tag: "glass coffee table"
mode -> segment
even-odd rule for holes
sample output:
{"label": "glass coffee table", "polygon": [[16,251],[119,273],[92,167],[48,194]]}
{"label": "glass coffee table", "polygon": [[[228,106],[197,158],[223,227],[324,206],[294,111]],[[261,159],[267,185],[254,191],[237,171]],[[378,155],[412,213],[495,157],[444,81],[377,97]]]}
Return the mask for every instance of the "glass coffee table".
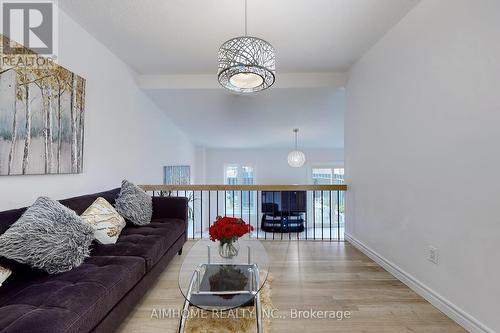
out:
{"label": "glass coffee table", "polygon": [[269,263],[267,253],[260,240],[248,239],[239,239],[239,252],[234,258],[224,258],[219,255],[218,242],[213,242],[207,239],[197,241],[184,259],[179,275],[179,288],[185,300],[178,332],[185,332],[187,316],[185,314],[189,313],[189,306],[193,306],[206,311],[226,311],[246,306],[251,306],[255,307],[256,324],[258,333],[263,333],[262,311],[260,297],[260,291],[266,282],[269,272]]}

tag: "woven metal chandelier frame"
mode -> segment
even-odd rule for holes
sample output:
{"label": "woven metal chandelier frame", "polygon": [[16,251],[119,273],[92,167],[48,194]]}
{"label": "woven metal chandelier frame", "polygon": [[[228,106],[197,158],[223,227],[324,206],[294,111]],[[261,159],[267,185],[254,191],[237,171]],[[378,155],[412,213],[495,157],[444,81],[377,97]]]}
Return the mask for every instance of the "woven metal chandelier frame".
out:
{"label": "woven metal chandelier frame", "polygon": [[[274,49],[271,44],[259,38],[246,36],[233,38],[223,43],[219,50],[219,60],[218,81],[224,87],[231,90],[239,92],[255,92],[269,88],[275,81],[275,62]],[[262,85],[252,88],[243,88],[237,87],[231,84],[230,79],[232,76],[239,73],[250,73],[258,75],[262,78]]]}
{"label": "woven metal chandelier frame", "polygon": [[[247,1],[245,0],[245,36],[233,38],[223,43],[219,50],[219,55],[218,80],[221,85],[230,90],[243,93],[249,93],[263,90],[268,88],[274,84],[275,80],[275,51],[272,45],[266,41],[260,38],[247,36]],[[262,83],[256,87],[246,88],[236,86],[231,83],[231,78],[238,74],[250,74],[257,75],[262,79]]]}

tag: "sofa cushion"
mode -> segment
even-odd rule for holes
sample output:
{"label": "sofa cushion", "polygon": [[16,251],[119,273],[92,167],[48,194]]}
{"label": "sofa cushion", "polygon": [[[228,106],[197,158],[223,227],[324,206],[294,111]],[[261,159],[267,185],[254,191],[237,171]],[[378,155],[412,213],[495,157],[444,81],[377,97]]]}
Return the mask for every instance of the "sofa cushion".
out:
{"label": "sofa cushion", "polygon": [[174,242],[184,233],[186,228],[184,220],[164,218],[162,219],[153,219],[148,225],[139,227],[131,226],[127,226],[122,232],[116,244],[112,245],[95,244],[90,256],[104,256],[108,255],[115,256],[136,256],[144,259],[147,272],[151,269],[167,251]]}
{"label": "sofa cushion", "polygon": [[32,206],[28,208],[18,221],[13,224],[4,234],[0,235],[0,255],[24,264],[43,269],[50,273],[59,273],[67,271],[79,266],[89,254],[89,247],[94,237],[94,230],[88,225],[83,223],[82,219],[73,211],[58,202],[47,197],[39,197]]}
{"label": "sofa cushion", "polygon": [[126,180],[123,180],[121,190],[119,195],[115,202],[115,206],[118,213],[134,224],[140,226],[145,225],[150,223],[152,217],[153,209],[152,198],[143,189]]}
{"label": "sofa cushion", "polygon": [[[94,194],[87,195],[66,199],[60,201],[63,205],[75,211],[80,216],[93,202],[97,197],[102,197],[108,201],[109,203],[113,205],[120,191],[120,188],[115,188],[115,189]],[[5,211],[0,212],[0,234],[2,234],[14,223],[20,218],[27,208],[22,208]]]}
{"label": "sofa cushion", "polygon": [[31,275],[19,275],[14,272],[11,279],[7,280],[0,295],[0,333],[31,332],[36,327],[38,333],[69,332],[86,332],[91,330],[120,300],[142,277],[145,273],[143,260],[135,257],[109,257],[101,256],[88,258],[83,265],[71,271],[55,275],[46,274],[40,271],[35,272]]}
{"label": "sofa cushion", "polygon": [[98,197],[85,211],[81,216],[84,222],[92,226],[96,241],[102,244],[115,244],[122,230],[126,224],[124,218],[118,214],[111,204],[107,202],[104,198]]}
{"label": "sofa cushion", "polygon": [[0,266],[0,288],[2,285],[12,273],[12,271],[10,268],[6,267]]}

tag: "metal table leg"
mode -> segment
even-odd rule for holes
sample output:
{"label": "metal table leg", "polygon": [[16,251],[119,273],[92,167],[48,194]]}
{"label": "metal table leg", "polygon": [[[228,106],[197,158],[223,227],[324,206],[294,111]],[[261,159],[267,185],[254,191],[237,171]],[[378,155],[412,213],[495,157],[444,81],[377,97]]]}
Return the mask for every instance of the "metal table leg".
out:
{"label": "metal table leg", "polygon": [[183,333],[185,332],[186,324],[187,319],[189,315],[189,306],[190,304],[188,300],[190,298],[193,287],[195,283],[198,278],[198,271],[194,271],[188,290],[188,292],[185,298],[185,301],[182,310],[178,333]]}
{"label": "metal table leg", "polygon": [[[260,290],[258,290],[255,297],[256,320],[257,332],[258,333],[263,333],[263,332],[262,311],[260,297]],[[254,268],[255,279],[256,283],[255,284],[256,289],[258,289],[260,285],[260,279],[259,270],[257,267],[255,270]]]}
{"label": "metal table leg", "polygon": [[[255,304],[256,316],[256,321],[257,333],[263,333],[262,307],[260,297],[260,290],[258,290],[260,286],[260,276],[258,267],[254,266],[252,269],[253,273],[254,283],[252,283],[252,288],[256,294],[254,300]],[[190,303],[188,300],[191,296],[194,287],[198,282],[199,284],[200,272],[197,270],[193,273],[188,290],[187,295],[185,295],[185,299],[181,315],[178,333],[184,333],[186,328],[186,324],[189,314],[189,309]]]}

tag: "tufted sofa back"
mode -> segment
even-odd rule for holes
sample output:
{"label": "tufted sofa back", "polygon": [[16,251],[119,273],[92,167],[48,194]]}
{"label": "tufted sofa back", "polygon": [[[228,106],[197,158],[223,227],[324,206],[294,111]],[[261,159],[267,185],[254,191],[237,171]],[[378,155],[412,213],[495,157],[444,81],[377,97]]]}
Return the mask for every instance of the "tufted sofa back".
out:
{"label": "tufted sofa back", "polygon": [[[117,197],[120,191],[120,187],[115,189],[98,193],[80,196],[62,200],[60,200],[60,203],[73,210],[80,216],[98,197],[102,197],[113,205],[114,205],[116,197]],[[27,207],[17,209],[0,212],[0,234],[2,234],[15,222],[20,218],[25,211],[26,211]]]}

